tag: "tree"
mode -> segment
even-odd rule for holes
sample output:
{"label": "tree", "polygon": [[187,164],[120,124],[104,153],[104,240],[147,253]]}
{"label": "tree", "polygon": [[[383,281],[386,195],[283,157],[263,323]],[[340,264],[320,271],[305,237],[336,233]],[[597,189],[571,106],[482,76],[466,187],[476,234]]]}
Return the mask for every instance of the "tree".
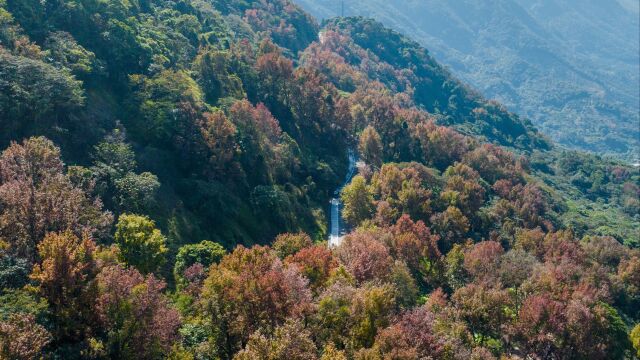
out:
{"label": "tree", "polygon": [[92,74],[99,72],[99,68],[102,64],[96,58],[95,54],[78,44],[71,34],[61,31],[57,31],[49,34],[45,42],[45,46],[52,61],[56,64],[58,68],[64,68],[69,69],[72,73],[81,78],[86,77]]}
{"label": "tree", "polygon": [[14,314],[7,320],[0,320],[0,356],[4,359],[26,359],[24,360],[38,359],[43,357],[43,349],[51,342],[51,337],[48,331],[41,325],[36,322],[34,316],[29,314]]}
{"label": "tree", "polygon": [[117,191],[116,203],[119,209],[126,211],[138,212],[147,209],[152,202],[158,189],[160,188],[160,183],[157,176],[149,172],[145,172],[138,174],[130,172],[123,177],[115,181],[115,187]]}
{"label": "tree", "polygon": [[562,339],[559,337],[547,336],[547,334],[559,334],[565,331],[565,325],[563,319],[563,307],[561,303],[550,299],[544,295],[535,295],[527,298],[520,309],[517,320],[513,326],[509,331],[513,333],[514,338],[526,353],[546,357],[550,356],[562,346]]}
{"label": "tree", "polygon": [[318,359],[316,346],[312,340],[310,332],[304,328],[300,321],[292,320],[276,328],[272,336],[266,336],[260,333],[254,333],[250,338],[245,348],[233,357],[234,360],[277,360],[281,359],[302,360],[316,360]]}
{"label": "tree", "polygon": [[305,67],[298,67],[295,71],[291,91],[291,110],[294,117],[295,125],[298,129],[296,138],[302,145],[311,146],[318,149],[325,149],[335,153],[335,149],[344,148],[342,135],[348,135],[338,131],[334,123],[336,116],[336,101],[339,97],[338,92],[332,84],[325,81],[323,75],[313,68]]}
{"label": "tree", "polygon": [[450,249],[453,244],[462,242],[466,239],[466,235],[469,230],[470,225],[468,220],[458,208],[450,205],[444,212],[438,213],[431,217],[431,221],[436,232],[443,241],[441,243],[441,250],[445,252]]}
{"label": "tree", "polygon": [[[531,229],[539,227],[551,232],[554,228],[553,224],[549,219],[547,215],[551,206],[548,194],[542,190],[539,186],[533,183],[527,183],[526,185],[518,184],[514,186],[508,186],[502,190],[497,190],[505,193],[499,195],[505,199],[497,203],[498,211],[504,215],[501,217],[511,217],[519,226]],[[493,187],[495,191],[503,182],[499,181]]]}
{"label": "tree", "polygon": [[239,246],[230,254],[225,256],[219,264],[212,266],[209,277],[206,279],[201,296],[203,313],[210,322],[211,330],[217,336],[211,340],[218,356],[229,360],[249,339],[250,335],[259,330],[269,334],[289,319],[293,319],[304,315],[309,309],[311,298],[307,280],[301,276],[296,266],[285,267],[269,248],[257,246],[250,249]]}
{"label": "tree", "polygon": [[382,165],[382,152],[383,148],[380,136],[375,129],[370,125],[364,129],[360,135],[358,150],[363,159],[366,163],[378,168]]}
{"label": "tree", "polygon": [[508,322],[508,315],[505,310],[510,304],[510,300],[507,292],[499,288],[495,288],[484,285],[470,284],[456,290],[452,297],[452,300],[462,319],[468,324],[469,328],[473,334],[478,336],[480,345],[484,345],[488,338],[500,339],[500,334],[501,326]]}
{"label": "tree", "polygon": [[421,147],[422,155],[425,163],[430,164],[439,169],[443,170],[457,161],[461,160],[463,155],[471,148],[470,139],[447,127],[437,126],[431,122],[418,124],[415,129],[415,134]]}
{"label": "tree", "polygon": [[0,289],[20,288],[27,284],[30,270],[30,263],[25,259],[12,256],[8,254],[0,254]]}
{"label": "tree", "polygon": [[220,244],[210,241],[205,240],[197,244],[190,244],[180,247],[176,256],[174,267],[174,276],[178,279],[183,277],[185,270],[196,264],[201,264],[206,270],[212,265],[218,263],[223,258],[226,253],[226,251]]}
{"label": "tree", "polygon": [[0,297],[0,302],[2,305],[0,308],[0,320],[7,320],[14,314],[22,314],[33,315],[38,323],[41,323],[50,326],[53,324],[49,321],[51,314],[49,304],[45,298],[41,297],[34,287],[25,287],[20,289],[4,289]]}
{"label": "tree", "polygon": [[636,352],[636,356],[640,358],[640,324],[636,324],[636,325],[632,330],[630,334],[630,338],[632,342],[634,348]]}
{"label": "tree", "polygon": [[372,216],[374,209],[373,196],[365,180],[362,176],[358,175],[352,179],[351,183],[344,188],[341,197],[344,204],[343,215],[346,221],[353,225],[357,226],[363,221],[370,218]]}
{"label": "tree", "polygon": [[501,258],[498,273],[499,278],[505,288],[512,290],[515,298],[515,310],[518,311],[522,300],[526,295],[520,292],[520,288],[526,280],[530,278],[537,266],[540,265],[536,258],[532,255],[520,249],[513,249],[505,253]]}
{"label": "tree", "polygon": [[228,171],[233,169],[233,161],[238,151],[238,146],[236,142],[236,134],[237,130],[234,124],[227,119],[223,112],[217,111],[218,112],[205,113],[200,124],[200,131],[206,144],[210,171],[208,171],[210,177],[217,179],[222,179]]}
{"label": "tree", "polygon": [[518,215],[523,221],[524,227],[531,228],[538,226],[542,226],[548,230],[553,230],[553,226],[550,220],[547,219],[547,214],[550,208],[550,203],[548,195],[537,185],[532,183],[528,183],[524,187],[516,186],[512,192],[512,199],[517,199],[515,203]]}
{"label": "tree", "polygon": [[516,229],[514,248],[520,250],[525,251],[536,256],[538,259],[542,259],[544,255],[544,239],[546,234],[540,227],[533,229]]}
{"label": "tree", "polygon": [[115,232],[114,239],[120,250],[119,255],[122,261],[137,268],[142,273],[147,274],[155,271],[166,262],[165,254],[168,250],[165,245],[166,239],[159,230],[155,228],[155,223],[147,217],[138,215],[128,214],[124,214],[119,217]]}
{"label": "tree", "polygon": [[454,244],[450,251],[446,255],[444,258],[444,279],[449,288],[455,290],[464,286],[468,280],[468,274],[464,268],[465,251],[465,247],[459,244]]}
{"label": "tree", "polygon": [[438,320],[435,314],[429,310],[426,306],[421,306],[401,314],[393,324],[380,332],[376,339],[374,348],[387,359],[418,359],[425,358],[444,359],[461,346],[456,340],[438,331]]}
{"label": "tree", "polygon": [[501,256],[501,261],[499,268],[500,277],[503,284],[507,287],[518,287],[524,283],[531,275],[536,267],[540,264],[534,256],[524,251],[516,249],[513,249]]}
{"label": "tree", "polygon": [[198,146],[202,145],[198,123],[205,107],[202,92],[197,83],[183,70],[164,70],[151,77],[140,75],[133,75],[129,78],[134,92],[132,102],[137,108],[137,117],[139,121],[125,123],[138,138],[157,146],[167,146],[175,150],[187,164],[193,161],[192,157],[197,153]]}
{"label": "tree", "polygon": [[60,158],[60,150],[50,141],[42,137],[26,139],[21,145],[13,143],[0,155],[0,209],[0,238],[9,244],[9,253],[33,262],[36,256],[36,246],[48,232],[58,232],[70,230],[78,237],[87,232],[97,238],[105,237],[112,220],[111,214],[102,210],[102,205],[99,199],[93,199],[79,186],[72,183],[67,175],[63,174],[63,164]]}
{"label": "tree", "polygon": [[255,106],[246,100],[235,101],[229,111],[229,118],[238,128],[238,139],[241,163],[248,176],[247,180],[252,184],[260,184],[290,181],[292,172],[296,170],[299,160],[299,151],[297,142],[287,133],[283,132],[279,122],[265,105],[260,103]]}
{"label": "tree", "polygon": [[280,258],[281,259],[294,255],[298,252],[304,249],[312,246],[312,241],[310,237],[305,233],[301,232],[296,234],[290,233],[286,233],[278,235],[275,240],[273,244],[273,249]]}
{"label": "tree", "polygon": [[574,298],[565,303],[552,299],[546,294],[542,293],[527,298],[520,309],[516,323],[508,332],[513,334],[513,338],[528,355],[540,357],[607,359],[623,359],[627,351],[631,349],[626,327],[616,310],[607,304],[595,301],[586,294],[574,294]]}
{"label": "tree", "polygon": [[634,256],[627,260],[624,260],[619,264],[617,272],[617,277],[623,285],[624,291],[624,297],[623,301],[624,307],[627,313],[636,318],[640,317],[640,256]]}
{"label": "tree", "polygon": [[106,332],[104,348],[110,358],[131,359],[147,359],[160,358],[169,352],[178,335],[177,331],[181,321],[178,312],[170,306],[168,300],[162,293],[165,286],[164,282],[155,278],[151,273],[145,277],[133,268],[124,269],[120,265],[105,267],[97,277],[99,296],[96,303],[98,316]]}
{"label": "tree", "polygon": [[475,218],[477,212],[482,206],[484,202],[485,190],[477,181],[479,177],[478,173],[474,170],[463,164],[457,163],[456,165],[448,168],[445,174],[447,178],[446,186],[440,197],[449,205],[458,207],[467,218]]}
{"label": "tree", "polygon": [[63,233],[49,233],[38,245],[38,252],[41,263],[35,265],[30,278],[36,282],[39,294],[47,299],[52,312],[55,316],[54,321],[54,339],[57,344],[86,340],[92,333],[96,324],[94,305],[96,296],[95,277],[98,272],[94,257],[96,245],[92,240],[85,236],[81,238],[76,237],[72,232],[68,231]]}
{"label": "tree", "polygon": [[293,65],[292,61],[284,57],[277,51],[270,51],[257,58],[255,67],[257,71],[260,80],[259,85],[259,89],[260,101],[262,101],[277,114],[282,107],[290,103],[290,87],[293,77]]}
{"label": "tree", "polygon": [[232,73],[231,64],[231,60],[228,52],[215,50],[210,48],[203,48],[193,62],[193,67],[197,74],[197,79],[205,94],[207,102],[211,104],[216,104],[219,99],[226,97],[233,97],[239,99],[243,98],[244,94],[242,82],[238,76]]}
{"label": "tree", "polygon": [[[387,358],[396,359],[419,359],[418,350],[403,335],[403,329],[396,325],[391,325],[383,330],[377,335],[375,345],[369,352],[376,355],[362,356],[363,352],[359,353],[361,359],[366,359],[370,358],[379,359]],[[429,354],[430,356],[435,354]]]}
{"label": "tree", "polygon": [[145,171],[138,175],[135,171],[137,166],[133,149],[126,141],[126,134],[124,129],[118,125],[102,142],[95,146],[93,155],[94,163],[91,169],[96,180],[96,187],[98,191],[108,204],[119,212],[132,211],[142,211],[152,203],[156,192],[160,185],[157,176]]}
{"label": "tree", "polygon": [[492,144],[484,144],[465,154],[462,162],[478,172],[482,178],[492,184],[496,183],[499,179],[507,179],[517,183],[520,178],[521,169],[513,155],[502,148]]}
{"label": "tree", "polygon": [[51,65],[40,61],[10,54],[3,50],[0,54],[0,78],[4,79],[0,85],[0,126],[3,130],[0,136],[0,145],[5,146],[11,139],[20,139],[37,134],[56,135],[56,128],[67,129],[77,125],[74,114],[80,109],[84,102],[83,92],[81,82],[77,80],[66,70],[58,69]]}
{"label": "tree", "polygon": [[397,193],[398,199],[398,205],[402,212],[411,216],[412,218],[427,221],[432,211],[431,207],[432,199],[432,192],[424,187],[419,180],[414,178],[403,181],[401,190]]}
{"label": "tree", "polygon": [[587,257],[593,261],[601,265],[606,266],[612,269],[616,269],[623,258],[626,258],[627,254],[627,248],[617,240],[615,238],[608,236],[587,236],[581,240],[581,246],[584,250]]}
{"label": "tree", "polygon": [[380,170],[374,173],[371,180],[371,187],[372,191],[380,200],[377,206],[383,206],[382,211],[388,203],[389,207],[388,216],[396,212],[406,214],[415,220],[427,220],[432,211],[431,207],[432,203],[432,191],[428,188],[437,188],[441,186],[431,170],[417,163],[399,164],[388,163],[383,165]]}
{"label": "tree", "polygon": [[388,247],[391,253],[395,258],[403,260],[414,275],[418,275],[422,267],[422,262],[425,258],[430,261],[436,261],[440,258],[441,254],[438,248],[439,237],[436,235],[432,235],[428,227],[421,221],[413,222],[407,214],[401,216],[391,230],[393,235],[389,239]]}
{"label": "tree", "polygon": [[299,267],[300,273],[308,279],[310,288],[316,293],[320,288],[324,287],[334,269],[337,268],[338,264],[331,251],[326,246],[320,245],[304,248],[298,252],[286,258],[285,262]]}
{"label": "tree", "polygon": [[378,332],[388,326],[391,320],[394,310],[396,306],[395,302],[394,289],[385,283],[384,285],[368,285],[357,290],[352,301],[351,308],[351,316],[350,320],[352,324],[350,328],[349,348],[352,350],[363,348],[369,348],[373,345]]}
{"label": "tree", "polygon": [[346,352],[336,349],[336,346],[331,343],[326,346],[325,347],[322,353],[320,360],[347,360]]}
{"label": "tree", "polygon": [[373,234],[366,232],[356,232],[346,236],[336,251],[337,256],[346,269],[352,274],[359,283],[374,280],[382,280],[386,278],[393,264],[393,261],[386,246],[375,238]]}
{"label": "tree", "polygon": [[374,223],[381,227],[387,227],[391,225],[398,217],[398,211],[391,206],[390,203],[384,200],[382,200],[377,202],[376,208],[376,212],[374,218]]}
{"label": "tree", "polygon": [[134,171],[137,165],[135,158],[135,154],[130,144],[126,143],[126,135],[124,129],[120,127],[116,127],[112,132],[105,137],[103,141],[98,144],[94,147],[94,152],[92,156],[94,161],[94,171],[100,178],[119,178],[130,172]]}
{"label": "tree", "polygon": [[418,299],[419,290],[416,281],[405,263],[401,261],[395,261],[388,277],[388,282],[393,285],[395,292],[395,302],[397,306],[403,309],[408,309],[415,305]]}
{"label": "tree", "polygon": [[466,251],[464,258],[464,266],[468,273],[478,280],[481,281],[493,281],[497,280],[501,264],[500,260],[504,250],[500,244],[500,243],[493,241],[484,241],[474,245]]}

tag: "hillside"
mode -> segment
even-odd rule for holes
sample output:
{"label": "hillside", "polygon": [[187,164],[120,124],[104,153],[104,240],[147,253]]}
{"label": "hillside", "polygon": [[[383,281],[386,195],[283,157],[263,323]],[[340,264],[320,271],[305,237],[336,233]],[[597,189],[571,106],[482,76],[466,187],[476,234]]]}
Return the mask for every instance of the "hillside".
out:
{"label": "hillside", "polygon": [[[0,359],[220,359],[249,360],[558,358],[627,359],[639,350],[640,172],[623,162],[558,147],[527,120],[472,90],[441,65],[420,44],[370,19],[350,16],[321,24],[288,0],[140,1],[100,0],[0,0],[0,233]],[[351,231],[336,248],[327,246],[329,202],[344,179],[353,153],[359,158],[357,173],[341,192],[342,216]]]}
{"label": "hillside", "polygon": [[[574,2],[561,0],[543,1],[521,1],[517,0],[444,2],[440,1],[398,1],[358,0],[345,2],[345,13],[350,16],[360,15],[377,19],[390,27],[410,36],[432,51],[435,58],[450,68],[452,72],[489,98],[496,99],[515,112],[530,119],[541,131],[562,144],[572,148],[591,151],[601,154],[611,154],[634,161],[640,157],[638,105],[640,101],[639,14],[638,2],[588,1],[577,6]],[[338,13],[338,3],[333,0],[298,0],[299,4],[319,18],[324,19],[335,17]]]}

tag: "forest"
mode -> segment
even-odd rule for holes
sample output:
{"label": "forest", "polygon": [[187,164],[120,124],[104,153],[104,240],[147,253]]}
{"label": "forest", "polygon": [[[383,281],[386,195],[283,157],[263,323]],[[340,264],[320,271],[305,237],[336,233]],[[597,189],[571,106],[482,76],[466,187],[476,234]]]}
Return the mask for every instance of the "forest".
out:
{"label": "forest", "polygon": [[319,19],[327,19],[338,15],[371,17],[425,45],[438,61],[449,68],[460,78],[480,91],[484,96],[498,100],[509,109],[530,119],[538,129],[562,145],[575,149],[614,156],[635,163],[640,162],[640,116],[637,111],[640,99],[640,3],[636,0],[591,0],[578,3],[571,0],[460,0],[454,1],[426,0],[293,0]]}
{"label": "forest", "polygon": [[[439,64],[420,44],[368,18],[342,17],[320,23],[288,0],[0,0],[0,359],[363,360],[476,359],[633,359],[640,356],[640,169],[618,160],[563,148],[500,103],[486,99]],[[340,194],[349,231],[337,247],[328,247],[329,202],[347,172],[349,151],[358,152],[358,172]]]}

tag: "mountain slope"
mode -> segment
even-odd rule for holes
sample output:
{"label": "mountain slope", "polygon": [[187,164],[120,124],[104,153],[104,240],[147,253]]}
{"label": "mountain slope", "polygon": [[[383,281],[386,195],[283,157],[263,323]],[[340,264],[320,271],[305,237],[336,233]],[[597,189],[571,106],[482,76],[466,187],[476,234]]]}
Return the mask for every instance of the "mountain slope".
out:
{"label": "mountain slope", "polygon": [[[376,18],[391,27],[409,35],[431,50],[436,58],[451,68],[455,74],[479,90],[487,97],[497,99],[519,114],[530,118],[539,129],[561,143],[575,148],[602,153],[613,153],[631,160],[638,158],[640,143],[638,105],[640,101],[638,4],[629,2],[589,1],[576,6],[575,2],[563,1],[472,0],[455,2],[355,0],[345,2],[345,13]],[[301,0],[297,2],[321,19],[336,16],[336,2],[332,0],[309,1]]]}
{"label": "mountain slope", "polygon": [[[321,25],[289,0],[140,0],[0,0],[0,130],[0,194],[0,359],[350,359],[419,358],[450,359],[543,358],[628,359],[634,355],[629,331],[640,319],[640,242],[640,171],[619,161],[557,147],[527,121],[465,86],[434,59],[424,47],[376,21],[359,17],[338,18]],[[326,243],[329,202],[340,185],[343,218],[352,230],[335,249]],[[342,187],[354,153],[359,157],[356,174]]]}

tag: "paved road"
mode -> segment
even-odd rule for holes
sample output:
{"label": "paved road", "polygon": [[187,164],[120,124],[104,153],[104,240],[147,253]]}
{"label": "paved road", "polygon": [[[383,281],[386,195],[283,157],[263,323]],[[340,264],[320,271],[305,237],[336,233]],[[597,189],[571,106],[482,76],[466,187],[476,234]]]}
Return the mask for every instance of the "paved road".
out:
{"label": "paved road", "polygon": [[357,159],[355,153],[351,150],[349,150],[348,155],[349,166],[344,182],[334,193],[335,197],[331,201],[331,222],[330,227],[331,231],[329,239],[329,247],[334,247],[339,245],[343,237],[343,231],[341,213],[342,202],[341,201],[340,196],[344,187],[351,181],[356,172],[356,165]]}

